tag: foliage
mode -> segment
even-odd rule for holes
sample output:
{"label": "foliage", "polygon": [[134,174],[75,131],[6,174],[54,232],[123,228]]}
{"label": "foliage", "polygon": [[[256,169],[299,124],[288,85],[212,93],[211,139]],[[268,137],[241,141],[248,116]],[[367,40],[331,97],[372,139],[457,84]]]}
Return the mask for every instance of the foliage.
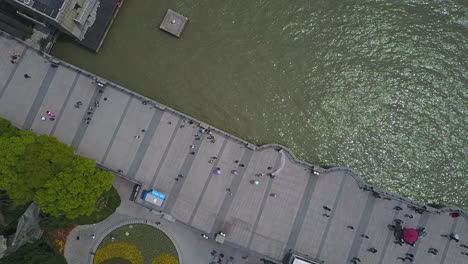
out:
{"label": "foliage", "polygon": [[173,255],[177,261],[178,254],[175,246],[169,237],[163,232],[157,228],[150,225],[142,224],[132,224],[123,226],[112,231],[109,235],[104,238],[98,248],[104,248],[110,244],[119,243],[128,243],[136,246],[143,256],[145,264],[151,264],[159,256],[164,254]]}
{"label": "foliage", "polygon": [[4,258],[0,259],[0,264],[56,264],[66,264],[65,258],[59,254],[47,243],[46,239],[43,238],[33,243],[28,243],[26,244],[10,255]]}
{"label": "foliage", "polygon": [[120,258],[112,258],[114,259],[110,259],[103,262],[100,264],[133,264],[128,260]]}
{"label": "foliage", "polygon": [[[19,162],[14,166],[18,174],[18,180],[14,186],[8,190],[10,196],[16,199],[15,204],[21,204],[33,200],[36,194],[36,191],[41,190],[44,186],[46,184],[57,177],[59,173],[69,168],[74,157],[74,149],[66,144],[59,142],[56,138],[45,135],[37,136],[34,143],[28,145]],[[37,202],[42,208],[43,204]],[[75,177],[81,181],[81,177]]]}
{"label": "foliage", "polygon": [[164,253],[160,255],[153,260],[152,264],[179,264],[178,259],[171,255],[166,253]]}
{"label": "foliage", "polygon": [[96,161],[74,155],[74,148],[60,142],[56,138],[45,135],[37,136],[31,131],[20,131],[14,127],[6,120],[0,118],[0,189],[6,190],[15,207],[34,201],[41,206],[42,211],[53,216],[63,216],[72,219],[82,215],[87,216],[91,215],[101,194],[110,188],[114,175],[96,168]]}
{"label": "foliage", "polygon": [[87,158],[76,156],[73,160],[70,167],[66,168],[55,177],[49,180],[36,194],[34,201],[40,205],[43,212],[56,216],[63,215],[69,219],[73,219],[80,215],[84,215],[88,216],[92,214],[96,205],[96,202],[103,192],[109,190],[115,176],[112,173],[100,170],[96,166],[96,162]]}
{"label": "foliage", "polygon": [[74,224],[79,225],[83,225],[101,222],[115,212],[116,208],[118,208],[120,204],[120,197],[114,187],[104,193],[98,200],[96,204],[94,212],[89,216],[79,216],[72,220],[62,216],[51,216],[47,217],[41,221],[41,227],[44,231],[51,232],[69,227],[69,226]]}
{"label": "foliage", "polygon": [[100,264],[105,261],[111,259],[116,258],[120,258],[128,260],[133,264],[143,264],[143,257],[139,249],[135,245],[128,243],[113,243],[97,250],[94,260],[94,264]]}
{"label": "foliage", "polygon": [[[25,181],[20,179],[20,176],[17,170],[17,166],[23,158],[26,152],[27,147],[35,142],[36,139],[34,133],[27,131],[20,131],[18,136],[8,137],[2,136],[0,139],[0,189],[6,190],[9,196],[14,202],[14,206],[24,204],[31,200],[27,198],[32,194],[28,193],[22,194],[20,190],[21,188],[28,188],[22,184]],[[30,186],[30,183],[25,185]]]}
{"label": "foliage", "polygon": [[53,232],[47,234],[50,239],[51,242],[61,255],[63,255],[64,251],[66,240],[69,234],[76,226],[77,225],[70,225],[70,226],[64,229]]}
{"label": "foliage", "polygon": [[16,230],[17,223],[19,218],[25,211],[30,204],[26,204],[22,206],[16,207],[13,206],[13,202],[9,198],[5,191],[0,190],[0,234],[6,236],[13,234]]}
{"label": "foliage", "polygon": [[8,137],[17,136],[19,132],[19,130],[11,124],[8,120],[0,118],[0,137]]}

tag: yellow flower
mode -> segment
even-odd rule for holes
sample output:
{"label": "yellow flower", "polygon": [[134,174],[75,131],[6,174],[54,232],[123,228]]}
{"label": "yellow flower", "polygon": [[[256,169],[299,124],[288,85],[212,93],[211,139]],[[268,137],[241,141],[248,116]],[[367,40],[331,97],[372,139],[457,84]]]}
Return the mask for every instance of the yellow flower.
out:
{"label": "yellow flower", "polygon": [[166,253],[164,253],[160,255],[153,260],[152,264],[179,264],[178,259],[171,255]]}
{"label": "yellow flower", "polygon": [[113,243],[106,246],[97,250],[94,260],[94,264],[99,264],[107,260],[115,258],[120,258],[128,260],[133,264],[143,264],[143,257],[139,249],[135,245],[128,243],[124,243],[118,242],[120,243]]}

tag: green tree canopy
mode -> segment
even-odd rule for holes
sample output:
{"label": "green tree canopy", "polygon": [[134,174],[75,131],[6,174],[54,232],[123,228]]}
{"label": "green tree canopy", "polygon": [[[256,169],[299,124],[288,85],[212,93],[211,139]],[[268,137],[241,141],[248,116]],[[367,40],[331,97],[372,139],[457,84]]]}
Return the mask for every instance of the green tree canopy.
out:
{"label": "green tree canopy", "polygon": [[55,138],[47,135],[36,136],[32,131],[21,131],[14,127],[7,121],[0,118],[0,189],[5,190],[15,206],[21,205],[34,201],[40,205],[42,210],[54,216],[65,216],[72,219],[81,215],[89,215],[93,212],[97,200],[104,192],[110,188],[114,175],[96,168],[96,161],[74,155],[74,148],[62,143]]}
{"label": "green tree canopy", "polygon": [[17,136],[19,132],[19,130],[11,124],[8,120],[0,118],[0,136],[10,137],[15,136]]}
{"label": "green tree canopy", "polygon": [[19,180],[18,173],[16,169],[18,164],[23,157],[28,146],[35,142],[36,137],[35,137],[34,133],[27,131],[19,131],[18,135],[9,137],[5,136],[0,136],[0,189],[6,190],[11,198],[15,203],[17,205],[26,203],[28,200],[22,199],[21,194],[14,191],[18,186]]}
{"label": "green tree canopy", "polygon": [[38,191],[33,201],[38,203],[43,211],[54,216],[64,215],[68,218],[73,219],[81,215],[91,215],[95,207],[97,199],[106,191],[110,189],[114,176],[113,174],[96,168],[96,161],[77,156],[73,160],[71,166],[46,183],[43,188]]}
{"label": "green tree canopy", "polygon": [[44,184],[66,168],[70,166],[74,156],[74,149],[66,144],[59,142],[56,138],[45,135],[37,136],[32,132],[28,131],[19,131],[18,136],[6,137],[4,136],[0,137],[0,189],[5,189],[15,205],[21,205],[33,200],[35,194]]}
{"label": "green tree canopy", "polygon": [[64,257],[59,254],[48,244],[45,238],[39,240],[32,243],[27,243],[21,247],[15,252],[8,256],[4,258],[0,259],[0,264],[57,264],[65,264],[67,263]]}
{"label": "green tree canopy", "polygon": [[54,178],[62,171],[70,166],[74,157],[74,148],[58,141],[55,137],[51,137],[46,135],[37,136],[35,142],[27,146],[26,150],[19,161],[16,165],[16,169],[18,174],[18,178],[17,187],[10,189],[16,194],[20,194],[22,203],[33,200],[35,193],[39,190],[50,180]]}

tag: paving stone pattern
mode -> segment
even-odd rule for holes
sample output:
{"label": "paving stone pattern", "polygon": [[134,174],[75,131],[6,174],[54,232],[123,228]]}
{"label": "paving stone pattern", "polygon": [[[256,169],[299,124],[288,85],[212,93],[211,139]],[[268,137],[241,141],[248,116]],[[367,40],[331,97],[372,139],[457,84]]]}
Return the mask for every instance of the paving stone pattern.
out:
{"label": "paving stone pattern", "polygon": [[[409,252],[416,256],[416,263],[468,263],[468,256],[461,255],[460,243],[468,244],[468,222],[465,214],[454,220],[447,214],[455,208],[438,209],[430,208],[422,215],[409,208],[409,204],[420,205],[367,185],[348,168],[316,169],[321,175],[314,175],[310,164],[298,160],[286,148],[276,145],[257,147],[214,128],[210,128],[213,137],[201,128],[207,125],[109,82],[100,92],[94,75],[62,62],[55,68],[51,62],[52,58],[26,46],[22,43],[3,34],[0,38],[0,115],[19,127],[32,130],[39,134],[48,134],[76,147],[76,153],[95,159],[103,166],[130,180],[141,183],[144,189],[155,189],[168,195],[165,206],[160,210],[174,216],[178,221],[212,237],[221,230],[227,234],[227,243],[276,260],[281,260],[290,249],[330,263],[348,263],[352,257],[359,257],[363,263],[397,263],[397,258]],[[404,225],[410,227],[425,226],[429,234],[414,247],[395,245],[392,234],[387,227],[396,217],[404,220]],[[457,231],[461,237],[461,242],[457,243],[439,235]],[[57,114],[55,121],[40,119],[48,109]],[[22,54],[15,65],[10,62],[12,54]],[[436,256],[426,253],[430,246],[440,251]],[[277,175],[274,180],[266,175],[275,171]],[[398,205],[404,209],[400,212],[392,209]],[[375,254],[368,251],[372,246],[378,250]],[[213,173],[218,166],[222,172],[218,175]],[[252,184],[254,180],[260,180],[260,185]],[[88,125],[85,121],[88,116],[92,117]],[[323,206],[331,207],[331,211],[324,210]],[[404,214],[411,214],[414,218],[407,218]],[[81,102],[81,107],[75,107],[76,102]],[[362,233],[370,237],[363,239]],[[372,193],[379,192],[380,198]],[[24,78],[26,73],[32,78]]]}

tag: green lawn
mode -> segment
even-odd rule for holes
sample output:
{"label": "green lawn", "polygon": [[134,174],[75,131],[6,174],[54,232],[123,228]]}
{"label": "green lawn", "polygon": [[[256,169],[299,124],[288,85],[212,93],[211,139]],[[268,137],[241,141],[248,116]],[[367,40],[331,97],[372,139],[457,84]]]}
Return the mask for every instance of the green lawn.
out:
{"label": "green lawn", "polygon": [[[120,242],[133,244],[140,250],[144,258],[144,264],[151,264],[156,257],[164,253],[170,254],[178,259],[177,251],[174,245],[170,239],[165,233],[154,227],[142,224],[135,224],[131,225],[127,225],[117,229],[110,233],[102,242],[99,246],[100,249],[114,242]],[[119,259],[118,262],[106,261],[105,264],[110,263],[127,263],[123,260]],[[115,237],[114,241],[112,241],[111,237]],[[128,236],[125,234],[128,233]]]}

